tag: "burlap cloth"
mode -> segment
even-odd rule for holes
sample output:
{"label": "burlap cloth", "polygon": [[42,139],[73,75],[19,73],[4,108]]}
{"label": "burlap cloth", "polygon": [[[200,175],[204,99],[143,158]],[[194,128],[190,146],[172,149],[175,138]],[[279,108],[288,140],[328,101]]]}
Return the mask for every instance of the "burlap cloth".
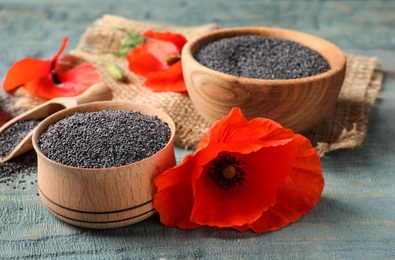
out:
{"label": "burlap cloth", "polygon": [[[92,63],[98,68],[102,81],[113,90],[114,100],[124,100],[152,105],[162,109],[172,117],[176,125],[176,132],[175,143],[182,148],[193,148],[199,141],[210,125],[201,117],[192,104],[187,94],[164,92],[154,92],[144,86],[144,79],[130,72],[127,67],[127,60],[123,57],[117,57],[111,54],[102,54],[103,51],[115,51],[120,49],[120,40],[125,34],[116,28],[124,28],[137,33],[141,33],[148,29],[159,31],[167,30],[183,34],[188,39],[219,28],[214,23],[195,27],[181,27],[160,25],[128,20],[124,18],[110,15],[106,15],[97,21],[92,28],[88,28],[82,36],[78,46],[69,53]],[[382,72],[379,67],[378,59],[351,55],[347,55],[347,66],[346,77],[342,89],[335,107],[325,120],[305,135],[313,144],[322,157],[326,152],[342,148],[351,148],[359,146],[365,137],[369,112],[371,107],[375,100],[382,83]],[[106,72],[106,62],[113,62],[121,66],[127,78],[125,82],[116,81]]]}

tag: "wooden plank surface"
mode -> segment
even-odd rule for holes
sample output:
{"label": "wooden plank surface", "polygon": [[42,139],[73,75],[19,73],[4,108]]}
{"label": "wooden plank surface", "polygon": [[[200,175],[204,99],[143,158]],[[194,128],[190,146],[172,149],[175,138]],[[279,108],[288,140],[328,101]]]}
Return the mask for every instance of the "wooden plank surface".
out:
{"label": "wooden plank surface", "polygon": [[[206,1],[160,0],[139,1],[135,0],[101,1],[75,0],[67,1],[33,0],[0,1],[0,78],[4,77],[6,71],[15,60],[27,57],[48,58],[56,52],[63,37],[68,36],[70,41],[68,50],[75,47],[86,28],[103,15],[108,13],[132,19],[172,25],[189,26],[216,22],[222,27],[253,25],[279,27],[304,31],[327,39],[337,44],[347,53],[379,58],[385,76],[383,88],[371,111],[366,139],[360,148],[329,152],[322,160],[326,183],[322,199],[312,212],[298,221],[278,231],[262,234],[205,228],[187,231],[163,226],[156,215],[140,223],[128,227],[108,230],[92,230],[74,227],[55,218],[46,210],[37,194],[36,173],[15,173],[8,181],[0,183],[0,258],[38,258],[111,259],[115,258],[150,259],[395,259],[395,159],[395,1],[296,1],[290,0],[274,1],[257,1],[221,0]],[[178,163],[190,151],[176,149]]]}

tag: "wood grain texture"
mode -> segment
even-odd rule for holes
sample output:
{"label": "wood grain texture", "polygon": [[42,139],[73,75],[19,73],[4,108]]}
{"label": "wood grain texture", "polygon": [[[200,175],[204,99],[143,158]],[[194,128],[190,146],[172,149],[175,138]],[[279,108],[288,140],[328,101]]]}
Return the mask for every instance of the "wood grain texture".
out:
{"label": "wood grain texture", "polygon": [[[206,34],[189,41],[183,48],[182,56],[183,74],[191,101],[199,112],[210,122],[214,122],[227,115],[233,107],[240,107],[246,118],[264,117],[274,120],[282,125],[299,133],[304,132],[316,125],[326,116],[336,101],[345,76],[346,60],[342,51],[335,45],[319,37],[296,31],[275,28],[253,27],[228,28]],[[310,77],[296,79],[278,80],[272,80],[245,78],[223,73],[207,68],[194,59],[193,54],[203,46],[219,39],[251,34],[278,38],[295,41],[320,53],[329,63],[331,69],[326,72]]]}
{"label": "wood grain texture", "polygon": [[[153,107],[145,105],[138,105],[128,102],[107,101],[109,102],[96,102],[78,106],[60,111],[49,117],[38,125],[33,135],[33,145],[38,157],[38,188],[43,202],[54,215],[67,222],[78,226],[92,228],[111,228],[129,225],[144,220],[155,213],[152,201],[156,189],[153,182],[155,176],[176,165],[173,144],[175,132],[175,127],[171,118],[163,112]],[[63,165],[49,159],[41,153],[37,141],[42,133],[51,125],[76,112],[92,112],[102,110],[126,110],[137,111],[147,115],[154,115],[167,124],[172,132],[169,142],[163,149],[151,156],[140,161],[119,167],[105,168],[80,168]]]}

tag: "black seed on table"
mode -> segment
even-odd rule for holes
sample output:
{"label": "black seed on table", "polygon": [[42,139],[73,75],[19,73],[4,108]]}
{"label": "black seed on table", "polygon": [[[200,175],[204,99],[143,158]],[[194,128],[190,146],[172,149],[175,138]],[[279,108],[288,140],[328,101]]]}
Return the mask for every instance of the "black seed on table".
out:
{"label": "black seed on table", "polygon": [[49,126],[47,130],[42,133],[38,140],[38,144],[42,153],[50,159],[59,163],[70,166],[84,168],[104,168],[117,167],[139,161],[154,154],[163,148],[168,142],[171,136],[171,132],[167,124],[155,116],[149,116],[137,112],[122,110],[105,110],[97,112],[76,113],[61,120]]}
{"label": "black seed on table", "polygon": [[328,62],[317,52],[296,42],[273,37],[269,37],[256,35],[245,35],[221,39],[210,43],[202,47],[194,53],[194,57],[198,62],[207,67],[217,71],[241,77],[263,79],[291,79],[307,77],[323,73],[330,69]]}
{"label": "black seed on table", "polygon": [[3,183],[7,183],[7,187],[11,183],[25,182],[25,180],[14,181],[22,173],[22,180],[24,177],[24,175],[28,175],[36,169],[37,165],[37,159],[36,154],[34,150],[32,150],[8,161],[0,164],[0,179]]}

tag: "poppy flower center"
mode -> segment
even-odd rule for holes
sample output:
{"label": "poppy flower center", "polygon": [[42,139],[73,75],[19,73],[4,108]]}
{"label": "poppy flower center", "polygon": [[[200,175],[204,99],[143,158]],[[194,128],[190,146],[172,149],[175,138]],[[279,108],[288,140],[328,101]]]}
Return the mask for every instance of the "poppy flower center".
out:
{"label": "poppy flower center", "polygon": [[236,174],[236,170],[234,166],[230,165],[227,166],[222,169],[222,174],[225,179],[227,179],[231,180]]}
{"label": "poppy flower center", "polygon": [[243,168],[244,162],[236,158],[235,156],[228,153],[222,153],[215,158],[210,161],[207,168],[208,168],[207,173],[210,178],[214,181],[216,185],[223,189],[228,190],[237,186],[241,186],[245,179],[245,169]]}
{"label": "poppy flower center", "polygon": [[166,57],[166,61],[167,65],[171,66],[172,65],[179,61],[181,59],[181,55],[171,55]]}

